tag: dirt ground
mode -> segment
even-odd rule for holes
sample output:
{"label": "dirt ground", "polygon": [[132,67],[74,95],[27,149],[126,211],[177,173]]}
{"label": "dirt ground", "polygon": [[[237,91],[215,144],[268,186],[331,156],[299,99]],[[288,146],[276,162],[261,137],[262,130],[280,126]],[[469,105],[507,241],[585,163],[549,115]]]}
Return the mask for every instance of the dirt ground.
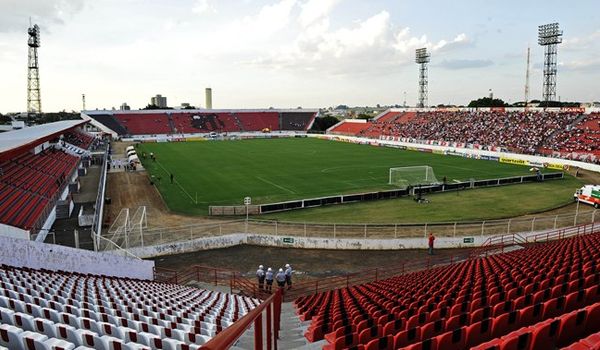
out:
{"label": "dirt ground", "polygon": [[[235,247],[200,251],[191,253],[153,258],[157,267],[169,268],[180,271],[192,265],[202,265],[206,266],[224,268],[239,272],[248,277],[253,277],[259,265],[276,269],[288,263],[292,266],[298,279],[309,279],[341,275],[346,273],[388,266],[400,266],[404,262],[423,260],[424,262],[429,256],[426,250],[399,250],[375,251],[341,250],[300,249],[268,247],[245,245]],[[440,249],[435,252],[436,258],[440,256],[448,256],[465,253],[469,249]]]}
{"label": "dirt ground", "polygon": [[[104,221],[105,226],[109,226],[115,219],[123,208],[129,208],[132,215],[139,206],[146,206],[148,223],[149,228],[178,226],[210,222],[215,222],[207,217],[191,216],[187,216],[170,212],[166,206],[159,192],[156,187],[150,185],[147,173],[143,171],[135,172],[112,172],[108,174],[106,196],[111,198],[111,204],[106,206]],[[125,158],[124,154],[127,147],[133,145],[133,142],[112,142],[112,152],[113,158]]]}
{"label": "dirt ground", "polygon": [[129,208],[131,213],[136,210],[139,206],[146,206],[147,210],[148,225],[150,228],[163,227],[169,227],[199,223],[212,222],[209,218],[188,216],[171,213],[166,206],[163,201],[158,190],[154,186],[150,185],[149,180],[145,171],[138,172],[120,172],[108,174],[108,184],[106,196],[111,198],[111,204],[106,206],[106,212],[104,220],[105,223],[112,223],[123,208]]}

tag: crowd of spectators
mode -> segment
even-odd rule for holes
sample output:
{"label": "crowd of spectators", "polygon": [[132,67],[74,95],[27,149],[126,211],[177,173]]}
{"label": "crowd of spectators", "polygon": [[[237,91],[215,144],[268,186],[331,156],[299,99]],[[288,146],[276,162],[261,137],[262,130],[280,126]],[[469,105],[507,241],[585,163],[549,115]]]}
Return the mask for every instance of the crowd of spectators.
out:
{"label": "crowd of spectators", "polygon": [[547,140],[551,139],[555,133],[562,133],[570,127],[580,115],[579,113],[561,112],[537,112],[533,111],[521,112],[503,112],[459,111],[453,112],[441,111],[439,112],[420,112],[408,122],[399,122],[403,118],[399,118],[386,122],[373,121],[369,128],[361,132],[359,136],[367,136],[372,137],[377,135],[392,136],[417,140],[430,140],[462,143],[501,148],[521,153],[536,154],[540,147],[547,145]]}
{"label": "crowd of spectators", "polygon": [[550,138],[546,140],[542,146],[546,149],[562,153],[580,153],[582,152],[595,155],[598,158],[600,158],[600,113],[590,113],[592,114],[582,116],[580,122],[573,126],[570,126],[561,133],[557,133]]}

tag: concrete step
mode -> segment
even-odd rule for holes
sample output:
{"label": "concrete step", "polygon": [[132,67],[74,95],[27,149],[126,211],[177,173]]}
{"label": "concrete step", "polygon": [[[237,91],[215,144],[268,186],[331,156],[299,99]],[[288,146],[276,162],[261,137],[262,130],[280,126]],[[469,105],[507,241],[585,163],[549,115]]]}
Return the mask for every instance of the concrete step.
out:
{"label": "concrete step", "polygon": [[[279,335],[278,345],[278,349],[285,350],[290,350],[294,349],[303,350],[314,350],[321,349],[328,342],[324,340],[313,343],[308,342],[304,335],[311,321],[302,322],[296,314],[294,307],[292,303],[283,303],[280,323],[281,327]],[[249,350],[254,349],[254,328],[252,325],[238,340],[231,349],[236,350]],[[264,340],[266,325],[266,317],[263,317],[263,338]]]}

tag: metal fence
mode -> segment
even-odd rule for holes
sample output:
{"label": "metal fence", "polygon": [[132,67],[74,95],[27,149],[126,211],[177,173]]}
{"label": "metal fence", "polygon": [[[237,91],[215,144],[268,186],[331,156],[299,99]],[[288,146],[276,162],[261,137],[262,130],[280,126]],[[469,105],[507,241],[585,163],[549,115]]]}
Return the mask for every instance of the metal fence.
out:
{"label": "metal fence", "polygon": [[[286,222],[250,219],[246,220],[218,221],[209,223],[171,227],[149,228],[140,227],[126,232],[127,237],[122,238],[120,246],[124,249],[180,242],[206,237],[240,233],[268,234],[287,237],[351,238],[390,239],[395,238],[426,237],[431,231],[438,237],[456,237],[510,234],[559,229],[573,226],[600,222],[600,210],[588,210],[575,213],[556,215],[545,215],[499,220],[414,224],[337,224]],[[114,244],[109,244],[107,249],[113,249]]]}
{"label": "metal fence", "polygon": [[109,146],[107,146],[102,158],[102,164],[99,181],[98,194],[96,199],[94,208],[95,210],[94,216],[94,220],[92,226],[92,237],[94,240],[94,249],[98,251],[98,237],[101,237],[102,231],[102,227],[103,213],[105,198],[106,187]]}

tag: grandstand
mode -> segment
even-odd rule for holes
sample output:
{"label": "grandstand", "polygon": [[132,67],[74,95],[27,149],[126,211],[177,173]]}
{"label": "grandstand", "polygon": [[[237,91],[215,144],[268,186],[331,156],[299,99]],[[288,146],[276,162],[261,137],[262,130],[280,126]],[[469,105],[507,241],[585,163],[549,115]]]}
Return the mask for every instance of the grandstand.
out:
{"label": "grandstand", "polygon": [[257,299],[181,286],[134,279],[12,267],[3,265],[0,269],[0,345],[13,349],[73,349],[78,346],[83,349],[196,349],[246,314],[260,303]]}
{"label": "grandstand", "polygon": [[361,285],[319,293],[297,299],[295,303],[300,319],[311,321],[305,336],[311,341],[326,340],[323,349],[469,349],[552,349],[577,343],[582,339],[600,331],[600,276],[597,267],[600,262],[600,234],[592,234],[474,259],[451,265],[420,271]]}
{"label": "grandstand", "polygon": [[305,132],[309,130],[318,112],[314,110],[270,110],[158,110],[150,112],[146,111],[83,111],[82,117],[104,132],[112,134],[115,138],[139,136],[149,137],[179,135],[209,134],[213,132],[220,133],[262,132],[281,131]]}
{"label": "grandstand", "polygon": [[29,237],[34,234],[47,231],[52,225],[56,217],[57,201],[62,200],[70,201],[69,184],[77,182],[77,171],[82,157],[88,157],[95,138],[81,129],[86,121],[77,121],[64,121],[7,132],[0,135],[0,234],[16,237]]}
{"label": "grandstand", "polygon": [[586,114],[585,109],[573,108],[550,110],[540,110],[507,109],[501,108],[484,110],[466,109],[418,111],[400,110],[388,110],[367,123],[359,123],[355,120],[346,120],[329,129],[327,133],[374,138],[392,139],[420,143],[451,143],[459,147],[486,149],[528,154],[540,154],[595,163],[600,162],[599,136],[600,132],[600,114],[593,112]]}

